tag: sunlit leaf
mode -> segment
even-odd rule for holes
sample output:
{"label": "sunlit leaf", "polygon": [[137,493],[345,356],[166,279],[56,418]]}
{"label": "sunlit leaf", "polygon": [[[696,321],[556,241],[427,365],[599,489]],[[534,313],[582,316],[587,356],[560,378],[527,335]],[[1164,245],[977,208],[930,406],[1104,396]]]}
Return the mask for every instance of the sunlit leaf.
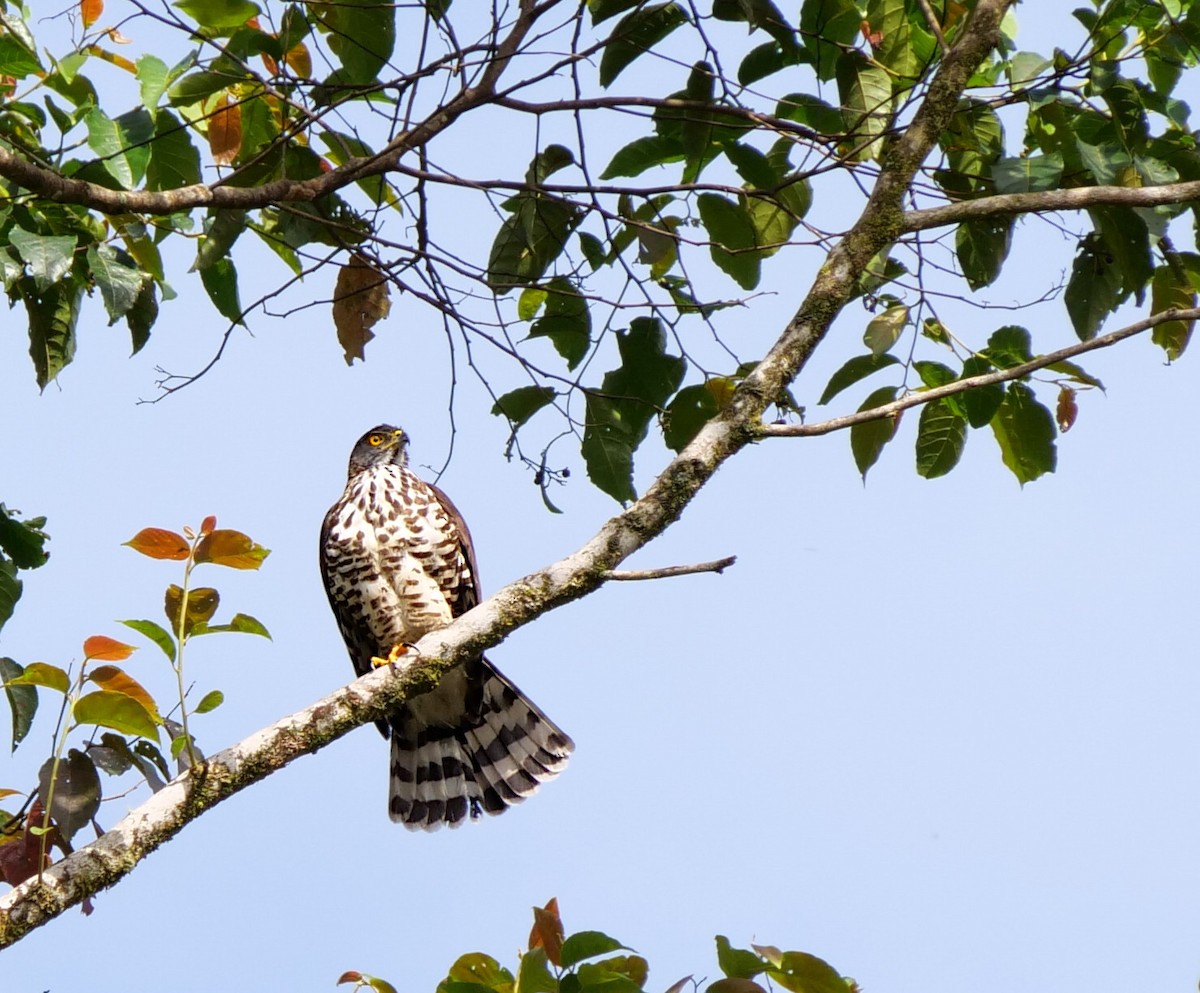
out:
{"label": "sunlit leaf", "polygon": [[198,564],[207,562],[242,570],[257,570],[271,551],[263,547],[241,532],[229,529],[215,529],[203,535],[196,548],[195,560]]}
{"label": "sunlit leaf", "polygon": [[561,950],[564,937],[564,930],[556,898],[552,898],[544,908],[533,907],[534,923],[529,937],[528,946],[530,950],[541,948],[545,950],[547,960],[556,967],[561,967]]}
{"label": "sunlit leaf", "polygon": [[[1156,314],[1172,308],[1193,308],[1196,304],[1196,294],[1190,281],[1180,276],[1171,265],[1163,265],[1156,268],[1153,275],[1151,310]],[[1163,349],[1170,361],[1178,360],[1188,345],[1195,321],[1175,320],[1161,323],[1153,328],[1151,334],[1153,343]]]}
{"label": "sunlit leaf", "polygon": [[158,722],[154,715],[137,699],[122,692],[99,690],[81,696],[72,707],[72,716],[79,725],[96,725],[127,734],[158,740]]}
{"label": "sunlit leaf", "polygon": [[623,949],[626,947],[615,939],[599,931],[582,931],[568,936],[563,942],[561,954],[561,964],[563,968],[569,968],[587,959]]}
{"label": "sunlit leaf", "polygon": [[197,623],[191,633],[195,635],[225,632],[226,633],[245,633],[257,635],[271,639],[269,632],[262,623],[252,616],[242,613],[236,613],[228,624],[212,625],[205,623]]}
{"label": "sunlit leaf", "polygon": [[87,680],[105,691],[123,694],[139,702],[154,719],[159,720],[159,715],[157,703],[147,690],[138,682],[117,666],[100,666],[88,672]]}
{"label": "sunlit leaf", "polygon": [[62,279],[71,268],[78,239],[73,235],[43,235],[28,231],[16,224],[8,234],[8,241],[26,264],[39,293]]}
{"label": "sunlit leaf", "polygon": [[851,987],[835,969],[822,959],[807,953],[795,951],[787,951],[782,954],[779,966],[768,969],[767,974],[772,981],[792,993],[850,993]]}
{"label": "sunlit leaf", "polygon": [[1004,401],[991,422],[992,430],[1001,449],[1003,462],[1017,478],[1022,486],[1048,472],[1053,472],[1056,467],[1055,422],[1051,412],[1037,400],[1032,391],[1021,382],[1009,383]]}
{"label": "sunlit leaf", "polygon": [[138,268],[133,259],[124,253],[108,245],[91,245],[86,254],[89,270],[99,288],[111,325],[131,310],[149,277]]}
{"label": "sunlit leaf", "polygon": [[[196,625],[205,624],[213,616],[219,604],[220,598],[218,591],[213,588],[202,587],[188,591],[187,606],[184,614],[183,633],[189,636]],[[181,609],[183,600],[183,589],[172,583],[166,590],[164,601],[164,611],[173,631],[179,635]]]}
{"label": "sunlit leaf", "polygon": [[202,27],[224,30],[240,27],[250,19],[261,12],[259,7],[248,0],[178,0],[173,5],[190,16]]}
{"label": "sunlit leaf", "polygon": [[90,28],[99,18],[102,14],[104,9],[104,4],[103,0],[80,0],[80,16],[84,28]]}
{"label": "sunlit leaf", "polygon": [[767,966],[758,955],[748,950],[733,948],[725,935],[717,935],[716,940],[718,964],[726,977],[750,979],[764,971]]}
{"label": "sunlit leaf", "polygon": [[898,339],[907,323],[909,311],[907,307],[902,305],[892,305],[871,320],[864,331],[863,340],[873,356],[878,357],[889,351]]}
{"label": "sunlit leaf", "polygon": [[25,666],[22,673],[10,679],[6,679],[6,683],[18,686],[40,686],[55,690],[62,693],[67,693],[70,685],[70,680],[67,672],[60,668],[51,664],[43,662],[32,662]]}
{"label": "sunlit leaf", "polygon": [[210,712],[220,706],[224,701],[224,694],[219,690],[212,690],[203,697],[197,704],[193,712],[199,714]]}
{"label": "sunlit leaf", "polygon": [[157,623],[147,620],[122,620],[121,623],[142,634],[155,643],[172,662],[175,660],[175,642],[171,635]]}
{"label": "sunlit leaf", "polygon": [[102,635],[95,635],[86,639],[83,646],[85,658],[102,661],[120,661],[129,657],[135,649],[135,647]]}
{"label": "sunlit leaf", "polygon": [[219,165],[229,165],[237,158],[242,142],[242,113],[240,104],[231,102],[227,94],[223,94],[218,99],[208,119],[208,136],[210,151],[214,161]]}
{"label": "sunlit leaf", "polygon": [[191,548],[181,534],[171,531],[158,528],[144,528],[124,544],[149,557],[157,559],[182,560],[188,558]]}

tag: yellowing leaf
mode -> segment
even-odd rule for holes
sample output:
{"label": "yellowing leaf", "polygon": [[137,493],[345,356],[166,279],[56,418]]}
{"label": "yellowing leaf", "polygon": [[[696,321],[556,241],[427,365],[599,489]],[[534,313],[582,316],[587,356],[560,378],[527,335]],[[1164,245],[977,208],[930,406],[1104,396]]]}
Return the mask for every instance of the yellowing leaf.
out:
{"label": "yellowing leaf", "polygon": [[72,709],[72,714],[76,722],[81,725],[93,724],[127,734],[158,740],[157,722],[152,714],[136,699],[119,692],[100,690],[88,694],[77,700]]}
{"label": "yellowing leaf", "polygon": [[100,666],[88,674],[87,679],[102,689],[111,692],[120,693],[137,700],[156,721],[160,720],[156,701],[143,686],[117,666]]}
{"label": "yellowing leaf", "polygon": [[99,635],[90,637],[83,643],[85,658],[103,661],[120,661],[129,657],[135,649],[135,647],[108,637]]}
{"label": "yellowing leaf", "polygon": [[135,76],[137,75],[137,67],[134,62],[127,58],[102,48],[97,45],[90,45],[87,49],[88,53],[124,70]]}
{"label": "yellowing leaf", "polygon": [[242,119],[240,103],[230,103],[228,94],[222,94],[218,100],[208,122],[208,136],[210,148],[214,161],[220,165],[229,165],[235,160],[240,150],[242,141]]}
{"label": "yellowing leaf", "polygon": [[158,528],[144,528],[124,544],[149,557],[159,559],[183,560],[188,557],[190,550],[187,541],[176,532]]}
{"label": "yellowing leaf", "polygon": [[31,685],[40,686],[56,690],[65,694],[69,688],[69,678],[66,672],[57,666],[42,662],[33,662],[26,666],[21,674],[6,681],[7,686]]}
{"label": "yellowing leaf", "polygon": [[284,57],[284,61],[298,77],[307,78],[312,77],[312,60],[309,51],[304,43],[300,42],[287,52]]}
{"label": "yellowing leaf", "polygon": [[[219,604],[220,598],[217,589],[201,587],[189,591],[183,627],[185,634],[189,634],[197,624],[205,624],[214,614]],[[164,611],[173,631],[179,634],[180,611],[183,593],[182,588],[172,583],[165,592]]]}
{"label": "yellowing leaf", "polygon": [[237,569],[258,569],[270,551],[239,531],[228,529],[217,529],[205,534],[197,547],[195,559],[197,563],[208,562]]}
{"label": "yellowing leaf", "polygon": [[346,362],[349,366],[355,359],[364,360],[364,347],[374,336],[371,328],[379,321],[387,316],[390,310],[390,292],[386,276],[375,269],[365,257],[355,252],[340,272],[335,289],[333,315],[339,342],[343,348]]}
{"label": "yellowing leaf", "polygon": [[102,0],[81,0],[80,5],[80,15],[84,27],[89,29],[99,18],[103,12],[104,5]]}

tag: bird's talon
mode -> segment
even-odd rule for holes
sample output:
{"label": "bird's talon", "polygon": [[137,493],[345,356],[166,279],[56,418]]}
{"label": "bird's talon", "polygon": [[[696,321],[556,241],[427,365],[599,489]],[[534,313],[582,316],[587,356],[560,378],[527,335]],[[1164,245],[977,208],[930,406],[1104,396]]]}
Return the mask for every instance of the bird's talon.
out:
{"label": "bird's talon", "polygon": [[393,646],[386,658],[375,656],[371,657],[371,662],[372,668],[378,668],[387,665],[395,665],[403,657],[409,654],[420,654],[416,646],[401,642]]}

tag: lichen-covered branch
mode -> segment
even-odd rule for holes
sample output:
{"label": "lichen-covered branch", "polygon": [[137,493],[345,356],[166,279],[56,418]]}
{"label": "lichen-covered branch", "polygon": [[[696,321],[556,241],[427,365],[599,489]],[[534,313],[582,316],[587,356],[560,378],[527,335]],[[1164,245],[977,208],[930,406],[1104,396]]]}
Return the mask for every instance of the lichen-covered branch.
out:
{"label": "lichen-covered branch", "polygon": [[[937,70],[927,97],[904,132],[891,143],[864,214],[831,253],[802,304],[766,357],[741,383],[722,412],[704,426],[639,499],[608,521],[590,541],[570,556],[507,587],[442,630],[421,640],[419,662],[399,674],[386,667],[211,758],[202,768],[186,773],[131,813],[103,837],[0,898],[0,948],[126,875],[138,862],[200,813],[293,760],[380,716],[411,695],[428,690],[448,667],[499,642],[512,630],[559,606],[593,591],[607,581],[610,571],[672,524],[722,463],[761,435],[763,413],[798,374],[851,294],[866,263],[904,229],[902,198],[941,131],[946,127],[973,72],[997,42],[999,21],[1012,0],[978,0],[968,24]],[[111,191],[94,191],[58,178],[62,195],[80,197],[93,194],[116,210],[148,210]],[[310,186],[284,183],[253,190],[227,190],[222,197],[252,196],[273,199],[293,197]],[[411,133],[400,137],[377,163],[386,169],[386,156],[413,146],[442,124],[437,114]],[[441,114],[455,115],[489,95],[466,90]],[[511,33],[512,38],[539,10],[525,3]],[[0,174],[12,166],[12,156],[0,160]],[[346,181],[369,173],[351,172]],[[324,176],[312,183],[333,182]]]}

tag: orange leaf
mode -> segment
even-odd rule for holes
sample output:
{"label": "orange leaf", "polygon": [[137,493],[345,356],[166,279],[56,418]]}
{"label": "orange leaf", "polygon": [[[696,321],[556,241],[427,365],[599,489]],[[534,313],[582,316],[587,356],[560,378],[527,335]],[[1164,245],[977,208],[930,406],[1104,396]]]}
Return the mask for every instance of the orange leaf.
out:
{"label": "orange leaf", "polygon": [[103,661],[118,661],[128,658],[135,649],[135,647],[105,636],[99,635],[89,637],[83,644],[85,658]]}
{"label": "orange leaf", "polygon": [[274,58],[265,51],[260,54],[261,59],[270,76],[274,76],[278,74],[278,64]]}
{"label": "orange leaf", "polygon": [[533,908],[535,921],[529,937],[529,950],[539,947],[544,948],[548,961],[557,968],[561,962],[561,951],[564,935],[563,925],[560,917],[556,898],[551,898],[544,908]]}
{"label": "orange leaf", "polygon": [[102,15],[104,6],[103,0],[81,0],[80,5],[80,10],[83,26],[87,28],[91,27],[99,18]]}
{"label": "orange leaf", "polygon": [[1059,429],[1063,434],[1067,433],[1075,423],[1078,413],[1078,407],[1075,399],[1076,395],[1075,391],[1068,387],[1061,387],[1058,399],[1056,412]]}
{"label": "orange leaf", "polygon": [[130,697],[138,701],[157,722],[161,720],[155,700],[143,686],[118,667],[106,665],[98,667],[89,673],[87,678],[102,689]]}
{"label": "orange leaf", "polygon": [[217,520],[214,514],[204,517],[200,527],[200,534],[205,535],[211,533],[216,527]]}
{"label": "orange leaf", "polygon": [[220,165],[229,165],[235,160],[241,148],[242,136],[241,104],[231,103],[226,92],[218,100],[208,123],[208,136],[210,148],[214,161]]}
{"label": "orange leaf", "polygon": [[343,346],[345,360],[349,366],[356,359],[364,360],[364,346],[374,337],[373,326],[388,315],[390,308],[390,292],[387,275],[378,271],[367,258],[354,252],[348,263],[341,268],[335,287],[333,307],[333,316],[339,342]]}
{"label": "orange leaf", "polygon": [[183,560],[188,557],[190,549],[185,539],[176,532],[158,528],[144,528],[124,544],[149,557],[159,559]]}
{"label": "orange leaf", "polygon": [[196,551],[196,563],[207,562],[238,569],[258,569],[269,552],[246,535],[236,530],[218,529],[207,534],[201,539]]}
{"label": "orange leaf", "polygon": [[341,985],[347,983],[359,983],[362,979],[362,974],[356,971],[347,971],[340,976],[335,985]]}
{"label": "orange leaf", "polygon": [[292,69],[296,76],[309,79],[312,75],[312,60],[309,51],[303,42],[299,42],[284,55],[284,62]]}

